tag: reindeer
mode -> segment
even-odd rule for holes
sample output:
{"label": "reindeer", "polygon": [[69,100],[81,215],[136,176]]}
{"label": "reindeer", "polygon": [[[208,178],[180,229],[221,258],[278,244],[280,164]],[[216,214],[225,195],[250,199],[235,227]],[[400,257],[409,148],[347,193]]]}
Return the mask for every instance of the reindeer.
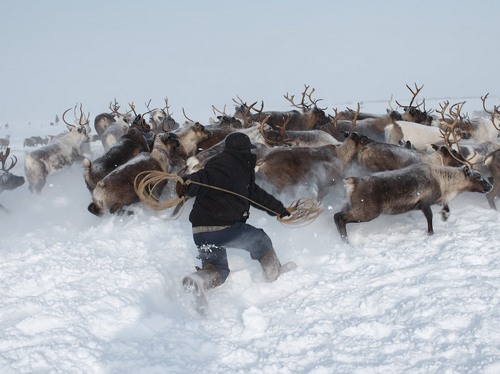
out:
{"label": "reindeer", "polygon": [[489,94],[481,97],[483,108],[486,113],[491,117],[487,118],[474,118],[468,121],[463,121],[465,122],[463,131],[470,132],[470,138],[466,142],[470,143],[474,142],[479,143],[488,141],[498,143],[500,134],[500,111],[499,106],[495,105],[492,112],[486,108],[486,100]]}
{"label": "reindeer", "polygon": [[[13,155],[9,166],[5,166],[7,161],[10,153],[10,148],[6,148],[5,153],[2,151],[0,151],[0,162],[1,166],[0,171],[0,193],[6,190],[12,190],[24,184],[25,180],[25,177],[15,175],[10,172],[17,163],[17,158]],[[5,212],[9,212],[4,206],[0,204],[0,210],[3,210]]]}
{"label": "reindeer", "polygon": [[[432,111],[427,111],[425,107],[425,98],[421,102],[413,106],[414,101],[422,89],[423,89],[424,85],[418,87],[417,83],[414,83],[415,87],[414,91],[407,83],[406,86],[411,93],[412,97],[408,105],[401,105],[396,99],[396,103],[399,107],[403,108],[404,112],[402,116],[402,120],[409,122],[419,123],[428,126],[435,125],[436,120],[431,114]],[[421,106],[423,110],[420,110]]]}
{"label": "reindeer", "polygon": [[493,187],[491,191],[486,195],[488,202],[491,208],[496,210],[495,197],[500,197],[500,148],[485,157],[484,163],[488,169],[491,174],[493,181]]}
{"label": "reindeer", "polygon": [[435,204],[446,206],[457,195],[465,191],[486,193],[493,187],[477,173],[466,167],[460,168],[434,165],[423,163],[411,165],[401,169],[376,173],[359,178],[351,177],[344,179],[345,186],[349,202],[342,210],[334,215],[334,222],[343,241],[348,242],[346,224],[356,222],[365,222],[373,220],[381,214],[399,214],[414,210],[421,210],[426,217],[429,235],[433,235],[432,213],[431,206]]}
{"label": "reindeer", "polygon": [[94,127],[98,136],[101,137],[108,127],[118,124],[124,125],[124,124],[128,125],[131,124],[134,118],[132,115],[131,111],[127,112],[123,114],[119,112],[120,107],[115,97],[114,101],[109,104],[110,113],[102,113],[97,115],[94,120]]}
{"label": "reindeer", "polygon": [[[424,86],[418,87],[415,82],[415,91],[408,85],[405,86],[411,91],[412,95],[409,105],[403,105],[396,101],[397,105],[403,108],[404,112],[401,119],[395,120],[394,124],[389,125],[385,130],[388,142],[396,144],[408,141],[417,149],[425,149],[431,144],[438,144],[441,140],[441,132],[439,128],[439,120],[429,114],[432,112],[425,110],[425,99],[414,106],[414,102],[417,96]],[[423,105],[423,111],[419,109]]]}
{"label": "reindeer", "polygon": [[298,147],[316,147],[330,144],[337,145],[341,143],[341,142],[331,135],[324,131],[320,130],[285,130],[283,131],[270,130],[262,132],[262,137],[267,145],[272,146],[281,146],[279,145]]}
{"label": "reindeer", "polygon": [[354,133],[350,133],[342,144],[336,145],[326,145],[318,147],[277,147],[270,149],[268,153],[258,160],[256,177],[262,185],[266,185],[271,193],[288,195],[293,196],[307,194],[317,199],[323,198],[338,179],[343,177],[345,171],[355,156],[360,147],[371,141],[365,136]]}
{"label": "reindeer", "polygon": [[201,141],[197,145],[197,149],[196,153],[206,150],[223,140],[228,134],[241,128],[241,121],[232,116],[222,115],[217,117],[218,121],[214,122],[207,126],[204,126],[206,130],[211,131],[211,136]]}
{"label": "reindeer", "polygon": [[210,138],[212,135],[212,131],[208,130],[202,125],[198,122],[192,121],[185,123],[183,127],[179,129],[174,132],[177,136],[180,144],[179,154],[186,160],[197,153],[199,144],[206,139]]}
{"label": "reindeer", "polygon": [[318,129],[329,121],[323,109],[319,108],[317,104],[321,99],[313,100],[312,95],[316,89],[312,88],[309,92],[310,86],[305,85],[305,88],[302,94],[301,104],[294,103],[294,95],[285,94],[284,98],[291,103],[292,107],[302,110],[300,111],[295,109],[290,111],[263,111],[264,104],[262,101],[261,109],[254,114],[250,115],[244,119],[245,123],[261,122],[264,118],[269,117],[267,122],[273,129],[278,130],[283,123],[287,122],[286,130],[307,130]]}
{"label": "reindeer", "polygon": [[135,110],[135,103],[129,103],[131,110],[125,115],[123,115],[118,112],[119,106],[115,105],[113,106],[114,114],[118,115],[118,119],[114,123],[107,127],[101,135],[101,140],[103,147],[106,152],[117,143],[119,138],[128,132],[131,127],[136,127],[144,133],[147,133],[152,129],[146,122],[141,114],[137,114]]}
{"label": "reindeer", "polygon": [[286,130],[288,124],[291,119],[289,118],[279,127],[279,131],[272,128],[266,124],[270,117],[268,115],[260,124],[259,128],[262,136],[261,137],[265,144],[272,147],[278,146],[315,147],[330,144],[339,144],[340,142],[327,132],[320,130]]}
{"label": "reindeer", "polygon": [[48,143],[49,142],[49,138],[47,137],[43,138],[40,136],[32,136],[32,137],[24,139],[23,143],[23,147],[32,147],[40,145],[44,145]]}
{"label": "reindeer", "polygon": [[8,148],[8,147],[10,143],[10,135],[8,135],[4,138],[0,138],[0,149]]}
{"label": "reindeer", "polygon": [[395,123],[403,117],[396,111],[388,111],[386,115],[372,116],[359,120],[360,108],[359,102],[356,111],[352,114],[352,118],[348,119],[338,119],[341,118],[347,118],[347,116],[340,114],[334,108],[335,116],[330,116],[330,122],[321,127],[322,130],[333,136],[337,140],[342,141],[345,132],[349,132],[354,131],[377,141],[398,144],[403,141],[403,134],[399,127]]}
{"label": "reindeer", "polygon": [[67,126],[69,132],[53,139],[50,143],[31,152],[27,153],[24,163],[24,167],[26,178],[28,179],[30,191],[40,193],[46,182],[47,177],[55,172],[70,166],[77,160],[82,160],[81,149],[82,144],[90,139],[87,132],[89,116],[84,116],[82,109],[81,111],[77,126],[69,124],[65,119],[65,115],[71,108],[63,112],[63,119]]}
{"label": "reindeer", "polygon": [[[268,116],[259,124],[255,124],[250,127],[246,127],[241,129],[227,130],[226,135],[223,132],[217,133],[208,139],[200,143],[198,147],[200,151],[194,156],[189,157],[187,160],[188,172],[191,173],[202,168],[211,157],[223,151],[225,136],[234,131],[242,132],[249,136],[252,142],[258,145],[257,154],[258,152],[258,158],[262,158],[266,153],[268,148],[282,145],[286,146],[301,147],[316,147],[331,144],[336,145],[341,144],[335,138],[323,131],[319,130],[297,131],[290,131],[282,130],[286,127],[286,123],[282,126],[280,131],[272,130],[264,130]],[[211,139],[219,141],[211,146]],[[203,149],[207,143],[209,148]]]}
{"label": "reindeer", "polygon": [[[219,153],[223,151],[225,143],[225,136],[215,144],[206,149],[201,150],[193,156],[188,157],[186,161],[187,171],[189,173],[199,170],[204,167],[207,161],[214,156]],[[260,127],[255,124],[251,127],[249,127],[238,130],[237,131],[245,133],[250,139],[253,143],[257,143],[258,149],[267,149],[268,147],[261,134]],[[221,138],[216,134],[217,140]],[[206,143],[203,140],[200,145]],[[202,148],[199,145],[198,148]],[[210,137],[208,140],[212,139]]]}
{"label": "reindeer", "polygon": [[[112,214],[119,213],[124,213],[124,207],[140,201],[134,188],[134,183],[137,176],[144,171],[154,170],[166,172],[171,172],[176,165],[171,161],[179,159],[178,153],[180,143],[176,135],[172,133],[167,134],[156,134],[151,153],[147,152],[141,153],[116,169],[99,181],[92,193],[92,202],[88,207],[88,211],[100,217],[107,212]],[[159,196],[166,182],[157,186],[155,190]]]}
{"label": "reindeer", "polygon": [[117,143],[104,154],[93,161],[87,158],[83,160],[84,179],[88,189],[92,192],[98,182],[104,178],[108,174],[119,166],[124,164],[131,159],[143,152],[149,152],[150,148],[144,135],[141,131],[136,128],[130,128],[127,133],[119,138]]}
{"label": "reindeer", "polygon": [[390,170],[400,169],[409,165],[423,162],[437,165],[458,167],[464,165],[465,159],[457,151],[444,145],[438,145],[432,144],[432,150],[418,150],[387,143],[373,141],[366,144],[359,149],[355,157],[356,163],[364,169],[370,172],[376,172]]}
{"label": "reindeer", "polygon": [[165,107],[161,108],[149,109],[149,103],[145,104],[149,112],[149,121],[152,133],[169,132],[179,128],[179,124],[174,120],[169,111],[168,98],[165,98]]}

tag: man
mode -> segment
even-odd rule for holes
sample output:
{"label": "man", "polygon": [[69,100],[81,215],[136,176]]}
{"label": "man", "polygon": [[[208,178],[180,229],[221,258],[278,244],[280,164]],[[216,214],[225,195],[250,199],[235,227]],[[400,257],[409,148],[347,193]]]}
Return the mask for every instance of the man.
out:
{"label": "man", "polygon": [[227,259],[226,247],[240,248],[249,252],[252,259],[260,261],[265,279],[270,282],[276,280],[279,275],[296,267],[294,262],[281,265],[268,235],[262,230],[246,223],[251,205],[259,209],[267,211],[270,215],[283,217],[291,215],[280,201],[255,184],[255,174],[256,156],[250,151],[255,147],[245,133],[233,132],[226,137],[224,151],[213,157],[202,170],[184,177],[184,181],[190,180],[194,183],[177,183],[176,190],[178,195],[196,197],[189,219],[192,224],[194,241],[197,246],[202,267],[182,280],[184,287],[194,293],[198,311],[204,314],[207,302],[205,291],[223,284],[230,272]]}

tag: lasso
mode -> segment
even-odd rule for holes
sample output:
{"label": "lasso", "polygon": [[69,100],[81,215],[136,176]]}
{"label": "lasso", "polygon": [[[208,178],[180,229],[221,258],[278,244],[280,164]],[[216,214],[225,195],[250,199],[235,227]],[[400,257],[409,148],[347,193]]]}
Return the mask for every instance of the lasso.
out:
{"label": "lasso", "polygon": [[321,214],[322,210],[319,203],[313,199],[300,199],[292,203],[287,209],[290,213],[290,216],[281,218],[278,213],[244,196],[229,190],[195,181],[182,179],[180,176],[160,171],[144,171],[137,175],[134,182],[134,188],[140,200],[153,210],[158,211],[174,207],[184,203],[186,199],[184,196],[167,200],[161,199],[153,193],[157,186],[166,180],[170,180],[187,185],[191,183],[229,193],[247,200],[253,204],[277,216],[278,221],[286,225],[295,226],[305,225],[315,220]]}

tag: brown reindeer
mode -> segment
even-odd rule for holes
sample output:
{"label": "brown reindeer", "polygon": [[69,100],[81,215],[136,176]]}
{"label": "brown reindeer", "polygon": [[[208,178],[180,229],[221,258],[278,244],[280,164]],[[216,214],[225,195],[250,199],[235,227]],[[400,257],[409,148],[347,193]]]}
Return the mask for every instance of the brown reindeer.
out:
{"label": "brown reindeer", "polygon": [[317,147],[277,147],[272,149],[258,161],[258,168],[256,176],[262,184],[267,186],[271,193],[289,194],[295,197],[304,197],[304,194],[311,195],[319,200],[326,195],[329,189],[338,179],[342,178],[346,169],[350,164],[360,147],[371,141],[367,137],[351,132],[342,144],[336,145],[328,145]]}
{"label": "brown reindeer", "polygon": [[458,152],[443,145],[432,145],[432,150],[427,151],[419,150],[381,142],[372,141],[360,148],[355,157],[357,164],[370,172],[376,172],[390,170],[400,169],[409,165],[423,162],[441,166],[451,166],[458,167],[463,165],[465,161]]}
{"label": "brown reindeer", "polygon": [[300,110],[282,111],[263,111],[264,104],[262,101],[261,110],[253,109],[254,103],[250,108],[257,113],[251,114],[246,117],[241,114],[241,110],[238,114],[246,124],[251,124],[255,122],[260,123],[264,118],[268,117],[267,124],[275,130],[279,130],[283,123],[287,123],[286,130],[307,130],[318,129],[329,121],[324,110],[316,106],[320,99],[313,99],[312,96],[315,90],[314,88],[309,91],[310,87],[305,85],[300,104],[295,103],[294,95],[284,94],[285,99],[291,103],[291,106]]}
{"label": "brown reindeer", "polygon": [[[224,138],[220,141],[206,149],[201,150],[193,156],[188,157],[186,163],[188,168],[187,172],[191,173],[200,169],[203,168],[206,163],[210,158],[223,151],[225,145]],[[245,133],[251,140],[252,143],[256,143],[259,148],[268,148],[261,134],[261,131],[259,125],[255,124],[251,127],[249,127],[238,130],[237,131]],[[215,134],[216,139],[220,139],[220,134]],[[199,144],[208,144],[203,142],[202,142]],[[208,140],[212,139],[210,137]]]}
{"label": "brown reindeer", "polygon": [[228,134],[241,128],[241,121],[235,118],[230,116],[223,115],[221,116],[217,116],[218,121],[207,126],[204,126],[206,130],[211,132],[211,136],[197,143],[197,149],[196,153],[206,150],[225,139]]}
{"label": "brown reindeer", "polygon": [[477,173],[466,167],[461,168],[431,165],[432,164],[419,163],[397,170],[381,172],[358,178],[352,177],[344,179],[345,186],[349,202],[342,210],[334,215],[334,220],[340,235],[344,241],[348,242],[346,226],[349,223],[370,221],[376,218],[381,214],[399,214],[414,210],[421,210],[426,217],[429,235],[433,234],[432,215],[431,205],[438,204],[445,206],[457,195],[465,191],[486,193],[493,187]]}
{"label": "brown reindeer", "polygon": [[396,99],[396,103],[399,107],[403,108],[404,112],[402,115],[402,120],[422,124],[427,126],[431,126],[435,120],[433,116],[429,114],[433,111],[427,111],[425,107],[425,98],[419,103],[415,105],[414,104],[415,99],[423,88],[424,85],[418,87],[416,83],[414,83],[415,87],[415,91],[407,84],[406,86],[411,93],[412,97],[408,105],[401,105]]}
{"label": "brown reindeer", "polygon": [[[360,108],[359,103],[357,110],[350,119],[339,119],[340,115],[335,109],[335,116],[330,116],[330,122],[321,127],[322,130],[330,134],[336,139],[340,141],[344,138],[344,133],[354,131],[370,138],[375,141],[398,144],[403,140],[403,132],[397,132],[399,126],[395,125],[395,121],[401,120],[401,115],[396,111],[390,111],[385,115],[373,116],[359,120]],[[388,128],[392,128],[389,133]]]}
{"label": "brown reindeer", "polygon": [[180,143],[179,153],[183,158],[185,160],[191,156],[193,156],[197,153],[198,149],[198,145],[204,140],[209,138],[212,136],[212,132],[208,130],[202,125],[198,122],[191,122],[183,124],[185,125],[174,132],[177,136]]}
{"label": "brown reindeer", "polygon": [[276,130],[266,124],[270,117],[268,115],[260,124],[261,137],[265,144],[272,147],[277,146],[313,147],[315,147],[330,144],[340,144],[345,138],[344,136],[340,142],[338,140],[328,133],[322,130],[287,130],[287,126],[291,118],[289,118]]}
{"label": "brown reindeer", "polygon": [[[156,134],[151,153],[147,152],[143,152],[111,172],[98,182],[92,193],[92,203],[88,206],[88,210],[99,217],[108,212],[112,214],[125,212],[124,207],[140,201],[134,188],[134,183],[137,176],[142,172],[152,170],[170,172],[175,166],[172,160],[176,159],[175,154],[179,149],[180,143],[175,134],[171,133],[167,134]],[[159,196],[166,182],[157,186],[156,191]]]}
{"label": "brown reindeer", "polygon": [[[254,124],[253,126],[231,131],[227,131],[227,134],[223,137],[224,133],[215,133],[210,139],[199,144],[199,152],[194,156],[188,158],[187,163],[189,174],[204,167],[205,163],[212,157],[222,151],[224,147],[224,140],[228,133],[235,131],[239,131],[248,135],[252,142],[258,145],[257,153],[259,158],[266,153],[265,149],[278,146],[309,147],[317,147],[330,144],[337,145],[341,143],[327,133],[320,130],[296,131],[290,131],[284,130],[284,126],[280,126],[280,131],[272,130],[264,130],[268,116],[259,124]],[[203,146],[211,144],[210,140],[220,140],[205,150]]]}
{"label": "brown reindeer", "polygon": [[127,133],[119,138],[117,143],[112,147],[103,155],[92,161],[86,157],[83,162],[84,179],[88,189],[91,191],[95,188],[96,184],[108,174],[119,166],[124,164],[128,161],[142,152],[149,152],[150,148],[144,134],[136,128],[130,128]]}

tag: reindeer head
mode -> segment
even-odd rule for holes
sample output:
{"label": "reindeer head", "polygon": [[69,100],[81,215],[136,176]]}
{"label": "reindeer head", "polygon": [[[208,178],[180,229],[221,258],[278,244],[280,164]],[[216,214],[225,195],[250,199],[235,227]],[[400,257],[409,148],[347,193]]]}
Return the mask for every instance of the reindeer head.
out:
{"label": "reindeer head", "polygon": [[464,166],[462,169],[465,176],[469,184],[467,191],[474,192],[488,193],[492,189],[492,185],[481,176],[478,172],[474,171],[467,166]]}
{"label": "reindeer head", "polygon": [[403,105],[396,101],[396,103],[399,107],[403,108],[404,112],[402,116],[403,120],[411,122],[422,123],[420,124],[431,125],[433,118],[430,114],[431,111],[428,112],[425,108],[425,99],[423,99],[421,103],[413,104],[417,96],[424,86],[422,84],[419,88],[415,82],[415,91],[409,85],[405,85],[412,94],[412,99],[408,105]]}
{"label": "reindeer head", "polygon": [[82,141],[88,141],[89,137],[88,135],[91,130],[89,124],[90,112],[86,117],[83,112],[82,105],[81,103],[79,107],[80,113],[81,114],[77,115],[76,111],[78,104],[74,106],[74,113],[76,125],[69,123],[65,118],[66,113],[72,109],[70,108],[63,113],[62,118],[66,125],[70,133],[77,133],[81,135]]}
{"label": "reindeer head", "polygon": [[24,177],[15,175],[9,172],[15,166],[17,162],[17,158],[13,155],[9,166],[5,166],[10,153],[10,148],[7,148],[5,152],[0,152],[0,162],[1,166],[0,173],[0,192],[4,190],[12,190],[22,185],[25,181]]}

